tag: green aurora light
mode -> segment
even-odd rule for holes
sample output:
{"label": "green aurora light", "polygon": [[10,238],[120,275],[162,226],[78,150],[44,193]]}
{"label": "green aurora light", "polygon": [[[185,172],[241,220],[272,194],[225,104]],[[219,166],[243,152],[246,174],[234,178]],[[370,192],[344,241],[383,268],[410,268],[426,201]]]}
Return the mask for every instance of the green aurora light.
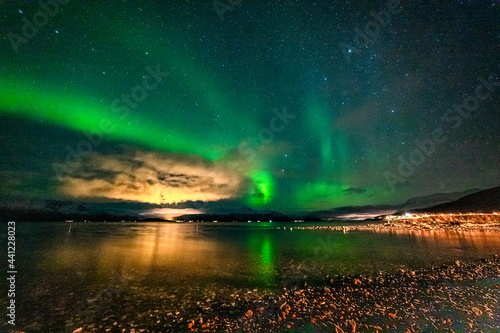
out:
{"label": "green aurora light", "polygon": [[[22,187],[24,177],[44,178],[32,184],[46,185],[51,166],[67,145],[74,146],[84,137],[82,133],[101,133],[103,141],[95,150],[108,152],[119,146],[128,146],[175,155],[194,156],[212,163],[230,164],[236,161],[249,186],[238,198],[250,207],[288,211],[322,209],[344,206],[387,203],[422,194],[468,187],[485,187],[499,177],[492,170],[475,165],[483,159],[494,166],[498,144],[495,128],[499,116],[485,112],[469,122],[471,131],[450,133],[451,146],[445,146],[393,192],[388,186],[383,172],[397,170],[399,156],[407,157],[415,146],[415,140],[425,138],[440,124],[445,110],[471,92],[464,87],[476,85],[478,76],[490,73],[498,66],[493,37],[477,47],[479,56],[462,60],[460,54],[434,53],[430,62],[427,52],[421,54],[414,50],[428,50],[430,41],[446,37],[422,38],[409,21],[399,21],[348,63],[337,44],[348,41],[353,26],[337,17],[338,13],[369,13],[374,5],[364,1],[354,4],[305,3],[293,2],[260,5],[249,4],[234,11],[222,23],[209,3],[176,4],[155,2],[140,4],[107,2],[69,3],[16,53],[11,48],[8,38],[4,38],[0,74],[0,116],[4,122],[4,137],[19,144],[4,147],[5,174],[12,175],[23,138],[18,136],[19,128],[8,126],[20,120],[28,127],[47,131],[45,142],[32,141],[33,162],[25,176],[20,174],[8,184]],[[30,18],[41,8],[38,2],[1,2],[0,7],[4,14],[2,35],[22,32],[23,16]],[[142,82],[148,68],[158,67],[169,74],[147,97],[126,111],[121,97]],[[271,140],[262,140],[262,130],[269,130],[274,108],[281,110],[285,107],[298,115],[283,128],[275,131]],[[435,172],[434,166],[448,165],[448,161],[463,161],[463,152],[472,147],[483,147],[475,160],[463,164],[464,170]],[[448,29],[451,23],[448,19],[432,21],[426,36]],[[477,11],[482,19],[497,22],[499,12],[486,7]],[[464,54],[469,54],[469,39],[452,32],[455,44],[464,46]],[[50,139],[54,127],[74,138],[65,142]],[[257,154],[248,157],[238,149],[243,142],[250,142]],[[475,22],[464,4],[457,13],[466,22]],[[435,86],[426,81],[438,72],[445,76]],[[476,175],[465,186],[461,177],[466,173]],[[459,89],[448,82],[456,82],[458,76],[464,83]],[[448,68],[455,61],[469,65]],[[411,60],[400,55],[415,52]],[[426,15],[432,17],[436,11],[429,9]],[[57,184],[43,189],[50,193]]]}

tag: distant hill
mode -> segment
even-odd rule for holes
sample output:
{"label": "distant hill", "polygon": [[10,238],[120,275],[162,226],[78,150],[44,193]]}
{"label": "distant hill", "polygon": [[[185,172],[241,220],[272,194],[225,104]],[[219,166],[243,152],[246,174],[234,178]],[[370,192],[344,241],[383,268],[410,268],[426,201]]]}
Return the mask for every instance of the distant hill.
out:
{"label": "distant hill", "polygon": [[141,220],[142,217],[134,215],[116,215],[105,212],[87,214],[83,214],[58,212],[54,212],[43,210],[29,210],[18,208],[4,207],[0,207],[0,221],[6,222],[7,221],[35,222],[44,221],[58,222],[68,220],[82,221],[86,220],[91,221],[123,221],[121,220],[130,221]]}
{"label": "distant hill", "polygon": [[[55,222],[69,220],[82,221],[86,220],[91,221],[136,221],[145,219],[133,209],[128,208],[119,208],[124,204],[110,203],[86,203],[58,200],[47,199],[32,203],[28,203],[24,205],[0,205],[0,221],[18,221],[23,222],[46,221],[51,221]],[[139,205],[127,204],[133,208],[141,207],[143,205]]]}
{"label": "distant hill", "polygon": [[408,200],[402,205],[397,209],[396,215],[403,214],[407,212],[415,211],[421,209],[445,203],[454,201],[465,196],[481,191],[482,189],[474,188],[476,189],[470,189],[465,191],[449,193],[437,193],[429,195],[417,197],[412,198]]}
{"label": "distant hill", "polygon": [[[0,221],[17,221],[22,222],[51,221],[55,222],[68,220],[81,221],[168,221],[161,216],[148,214],[144,213],[154,209],[161,208],[161,206],[150,204],[127,202],[111,202],[101,203],[77,202],[48,199],[30,203],[12,205],[0,204]],[[219,204],[208,203],[204,213],[198,214],[182,215],[175,218],[177,220],[190,221],[188,220],[199,221],[242,221],[247,222],[248,220],[257,221],[293,221],[293,219],[283,214],[273,211],[257,211],[245,206],[233,206],[229,203],[227,207]]]}
{"label": "distant hill", "polygon": [[293,221],[293,219],[283,214],[276,212],[269,211],[265,212],[256,212],[250,213],[221,214],[197,214],[183,215],[176,218],[176,220],[185,221],[207,221],[230,222],[236,221],[239,222],[245,222],[249,221],[256,222],[256,221],[267,222],[271,221],[276,222],[289,222]]}
{"label": "distant hill", "polygon": [[397,210],[398,206],[390,205],[368,205],[366,206],[348,206],[340,207],[328,210],[324,210],[312,212],[310,214],[317,216],[321,219],[326,220],[363,220],[372,218],[383,215],[393,214]]}
{"label": "distant hill", "polygon": [[[487,212],[500,211],[500,186],[486,190],[480,190],[472,189],[464,192],[448,193],[442,193],[410,199],[400,207],[388,205],[370,206],[356,206],[342,207],[326,210],[302,213],[298,213],[288,216],[275,211],[258,211],[242,205],[237,205],[231,202],[219,203],[208,203],[202,210],[201,214],[180,215],[174,219],[178,220],[187,221],[236,221],[245,222],[249,220],[254,221],[260,221],[287,222],[297,220],[311,221],[332,220],[362,220],[390,214],[402,214],[408,212],[423,212],[436,213],[459,212]],[[42,200],[34,203],[0,204],[0,221],[62,221],[66,220],[85,221],[126,221],[163,220],[161,216],[148,216],[143,213],[162,207],[157,205],[129,202],[106,202],[100,203],[78,202],[55,200]],[[180,212],[187,207],[179,206]]]}
{"label": "distant hill", "polygon": [[450,213],[455,212],[459,213],[476,212],[482,212],[487,213],[500,211],[500,186],[467,195],[455,201],[441,204],[422,209],[414,210],[414,212],[441,213]]}

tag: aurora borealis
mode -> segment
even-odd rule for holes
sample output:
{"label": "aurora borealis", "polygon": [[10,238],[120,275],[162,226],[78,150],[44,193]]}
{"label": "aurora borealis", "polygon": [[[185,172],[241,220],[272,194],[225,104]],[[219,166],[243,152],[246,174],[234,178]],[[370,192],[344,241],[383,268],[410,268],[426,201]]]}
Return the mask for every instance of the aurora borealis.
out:
{"label": "aurora borealis", "polygon": [[[336,1],[257,3],[243,1],[224,10],[210,2],[148,1],[75,2],[76,1],[0,1],[0,90],[1,200],[56,198],[87,200],[126,200],[168,205],[184,201],[235,200],[256,209],[270,209],[282,212],[327,209],[344,206],[398,203],[417,195],[490,187],[499,185],[500,145],[500,3],[493,1],[408,2]],[[408,161],[437,128],[442,128],[447,140],[434,143],[433,151],[421,158],[403,178],[398,171],[402,160]],[[488,95],[467,113],[453,113],[454,107],[473,95],[479,84]],[[381,11],[396,7],[387,24],[377,21]],[[380,29],[367,37],[360,34],[375,21]],[[391,182],[389,174],[400,178]],[[355,42],[366,37],[363,45]]]}

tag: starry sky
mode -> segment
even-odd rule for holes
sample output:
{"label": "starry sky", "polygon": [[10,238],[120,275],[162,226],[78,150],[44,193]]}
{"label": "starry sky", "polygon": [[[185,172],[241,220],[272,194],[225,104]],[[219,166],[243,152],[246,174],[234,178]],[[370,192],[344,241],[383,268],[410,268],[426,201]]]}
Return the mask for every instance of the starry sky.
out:
{"label": "starry sky", "polygon": [[181,202],[232,200],[256,209],[270,209],[285,212],[327,209],[344,206],[398,204],[413,196],[500,185],[500,1],[284,1],[264,3],[241,1],[47,1],[0,1],[0,180],[0,199],[4,202],[50,198],[88,201],[117,200],[169,205]]}

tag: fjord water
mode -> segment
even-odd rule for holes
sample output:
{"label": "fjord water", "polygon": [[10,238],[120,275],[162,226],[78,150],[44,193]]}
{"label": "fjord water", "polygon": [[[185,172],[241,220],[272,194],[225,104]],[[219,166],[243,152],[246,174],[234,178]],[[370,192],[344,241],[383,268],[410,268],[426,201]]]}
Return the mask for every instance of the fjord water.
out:
{"label": "fjord water", "polygon": [[384,232],[351,231],[345,233],[338,231],[300,230],[295,227],[318,225],[313,223],[276,223],[17,223],[17,263],[20,271],[37,273],[25,277],[28,283],[40,276],[49,277],[64,273],[84,277],[90,275],[97,280],[108,277],[112,272],[128,275],[145,283],[158,279],[166,286],[187,283],[202,285],[206,283],[217,283],[248,287],[272,287],[278,285],[285,279],[295,278],[321,282],[325,276],[377,273],[381,271],[391,272],[401,268],[417,269],[450,262],[486,257],[500,253],[500,238],[496,232],[446,232],[442,231]]}
{"label": "fjord water", "polygon": [[500,238],[497,232],[460,232],[426,231],[390,232],[303,230],[299,227],[340,223],[125,223],[16,223],[17,300],[21,320],[32,322],[37,315],[40,322],[47,321],[64,327],[73,315],[89,316],[89,308],[98,313],[112,307],[118,313],[137,310],[121,309],[124,303],[120,300],[123,295],[134,294],[129,303],[148,311],[167,299],[164,307],[170,311],[212,300],[219,295],[231,293],[235,290],[252,289],[272,292],[292,282],[315,284],[323,284],[326,276],[373,274],[396,271],[401,268],[415,269],[493,256],[500,253]]}

